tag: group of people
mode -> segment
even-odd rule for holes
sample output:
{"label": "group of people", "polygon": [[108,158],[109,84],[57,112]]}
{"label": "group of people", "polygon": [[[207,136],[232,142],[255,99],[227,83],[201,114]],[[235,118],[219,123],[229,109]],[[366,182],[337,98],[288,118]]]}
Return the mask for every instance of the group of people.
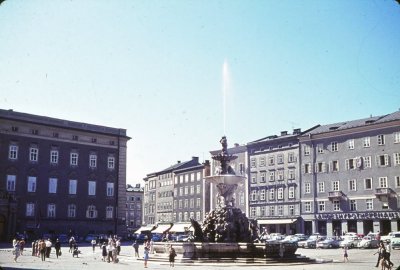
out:
{"label": "group of people", "polygon": [[[119,256],[121,249],[121,243],[120,239],[116,236],[112,237],[110,237],[107,242],[103,242],[100,247],[102,252],[102,261],[110,263],[110,262],[117,263],[119,262],[118,256]],[[92,241],[93,253],[95,250],[95,243],[94,245]]]}
{"label": "group of people", "polygon": [[[46,260],[46,258],[50,258],[51,251],[53,244],[50,239],[42,239],[32,242],[32,256],[36,256],[41,258],[42,262]],[[57,239],[54,246],[56,252],[56,256],[57,258],[62,255],[61,254],[61,244],[59,240],[60,239]]]}
{"label": "group of people", "polygon": [[14,262],[17,262],[18,257],[21,255],[23,255],[24,247],[25,247],[25,243],[24,239],[19,240],[15,239],[13,241],[13,248]]}
{"label": "group of people", "polygon": [[379,244],[378,251],[374,254],[378,254],[378,259],[375,267],[379,267],[380,264],[382,270],[389,269],[394,265],[391,261],[390,259],[391,253],[391,244],[390,242],[385,245],[386,244],[382,241],[380,241]]}

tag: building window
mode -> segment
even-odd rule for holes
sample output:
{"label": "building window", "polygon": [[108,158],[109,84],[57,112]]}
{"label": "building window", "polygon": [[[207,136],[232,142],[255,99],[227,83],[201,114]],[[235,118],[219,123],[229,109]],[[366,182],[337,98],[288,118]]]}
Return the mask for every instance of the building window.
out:
{"label": "building window", "polygon": [[275,199],[275,190],[274,189],[270,189],[269,192],[269,201],[274,201]]}
{"label": "building window", "polygon": [[305,165],[304,163],[304,173],[307,174],[311,173],[311,164],[310,163],[306,163]]}
{"label": "building window", "polygon": [[54,204],[48,204],[47,207],[47,217],[50,218],[55,218],[56,216],[56,205]]}
{"label": "building window", "polygon": [[324,150],[323,145],[319,144],[317,147],[317,150],[319,154],[323,154],[324,152]]}
{"label": "building window", "polygon": [[339,187],[339,181],[333,181],[332,183],[332,187],[333,191],[339,191],[340,190]]}
{"label": "building window", "polygon": [[86,213],[86,217],[89,218],[96,218],[97,216],[97,211],[95,206],[93,205],[89,205],[91,206],[88,206]]}
{"label": "building window", "polygon": [[9,159],[17,159],[18,157],[18,146],[16,145],[10,145],[9,148],[9,156],[8,154]]}
{"label": "building window", "polygon": [[368,179],[364,179],[365,186],[365,190],[371,190],[372,188],[372,179],[370,178],[366,178]]}
{"label": "building window", "polygon": [[186,195],[190,194],[189,193],[189,191],[188,186],[185,186],[184,189],[185,192],[183,193]]}
{"label": "building window", "polygon": [[59,179],[55,178],[49,178],[49,185],[48,192],[53,194],[57,193],[57,180]]}
{"label": "building window", "polygon": [[201,212],[197,211],[196,214],[196,220],[199,221],[201,220]]}
{"label": "building window", "polygon": [[353,179],[349,181],[349,190],[352,191],[356,191],[356,179]]}
{"label": "building window", "polygon": [[18,127],[16,126],[12,126],[12,131],[14,132],[18,132]]}
{"label": "building window", "polygon": [[355,168],[355,159],[346,159],[345,162],[345,166],[346,170],[356,169]]}
{"label": "building window", "polygon": [[269,181],[274,181],[275,179],[275,172],[273,171],[269,171]]}
{"label": "building window", "polygon": [[190,200],[186,199],[184,201],[184,208],[187,209],[189,205],[189,201]]}
{"label": "building window", "polygon": [[295,158],[294,153],[290,152],[292,153],[288,153],[288,163],[292,163],[295,162]]}
{"label": "building window", "polygon": [[319,212],[325,212],[325,201],[319,201],[318,204],[318,208]]}
{"label": "building window", "polygon": [[264,217],[265,215],[265,206],[261,206],[260,209],[260,217]]}
{"label": "building window", "polygon": [[373,210],[373,199],[366,199],[366,210]]}
{"label": "building window", "polygon": [[181,200],[179,200],[179,209],[182,209],[183,205],[183,201]]}
{"label": "building window", "polygon": [[70,165],[73,166],[78,166],[78,155],[79,157],[78,153],[71,153],[70,156]]}
{"label": "building window", "polygon": [[108,182],[107,185],[107,196],[112,197],[110,196],[114,196],[114,183]]}
{"label": "building window", "polygon": [[96,168],[97,166],[97,155],[95,154],[90,154],[89,157],[89,167],[92,168]]}
{"label": "building window", "polygon": [[277,164],[283,164],[284,162],[284,158],[283,154],[278,154],[277,157]]}
{"label": "building window", "polygon": [[266,165],[265,161],[265,157],[260,157],[259,160],[259,166],[261,167],[265,167],[265,163]]}
{"label": "building window", "polygon": [[256,166],[256,160],[257,159],[253,158],[250,160],[250,164],[251,168],[255,168]]}
{"label": "building window", "polygon": [[30,176],[28,177],[27,190],[29,192],[36,192],[36,182],[37,178],[32,176]]}
{"label": "building window", "polygon": [[311,193],[311,183],[305,183],[305,193]]}
{"label": "building window", "polygon": [[69,218],[75,218],[76,216],[76,205],[74,204],[69,204],[68,206],[68,210],[67,214]]}
{"label": "building window", "polygon": [[376,156],[376,159],[378,166],[383,167],[388,166],[389,164],[389,155],[387,154],[382,155]]}
{"label": "building window", "polygon": [[277,197],[278,195],[278,200],[283,200],[283,188],[278,188]]}
{"label": "building window", "polygon": [[318,192],[320,193],[324,193],[325,191],[324,182],[319,182],[318,185]]}
{"label": "building window", "polygon": [[190,208],[194,208],[194,199],[192,199],[194,198],[190,199]]}
{"label": "building window", "polygon": [[340,211],[340,201],[338,200],[333,200],[333,211]]}
{"label": "building window", "polygon": [[357,211],[357,209],[356,200],[350,200],[350,211]]}
{"label": "building window", "polygon": [[278,216],[283,216],[283,205],[278,205]]}
{"label": "building window", "polygon": [[252,185],[253,184],[257,183],[256,176],[254,175],[252,175],[251,180]]}
{"label": "building window", "polygon": [[388,187],[387,178],[388,177],[379,177],[379,187],[382,188],[386,188]]}
{"label": "building window", "polygon": [[363,147],[370,147],[370,137],[364,137],[363,140]]}
{"label": "building window", "polygon": [[77,135],[73,135],[72,138],[73,140],[77,141],[78,140],[78,136]]}
{"label": "building window", "polygon": [[201,194],[201,185],[197,185],[196,188],[196,194]]}
{"label": "building window", "polygon": [[292,186],[288,188],[288,197],[289,199],[293,199],[295,196],[295,190],[293,186]]}
{"label": "building window", "polygon": [[35,147],[31,147],[29,153],[29,160],[32,162],[37,162],[38,160],[39,149]]}
{"label": "building window", "polygon": [[260,183],[265,183],[266,181],[266,179],[265,172],[261,172],[260,175]]}
{"label": "building window", "polygon": [[115,167],[115,158],[113,157],[108,157],[107,164],[108,169],[113,170]]}
{"label": "building window", "polygon": [[331,170],[332,172],[336,172],[339,171],[339,162],[336,160],[335,160],[331,162]]}
{"label": "building window", "polygon": [[316,168],[317,166],[316,171],[319,173],[324,173],[326,171],[325,164],[324,162],[320,162],[316,164]]}
{"label": "building window", "polygon": [[368,157],[363,157],[364,166],[362,167],[367,168],[371,168],[371,156],[366,156]]}
{"label": "building window", "polygon": [[394,143],[400,143],[400,132],[395,132],[394,135]]}
{"label": "building window", "polygon": [[74,180],[70,179],[69,182],[69,194],[71,195],[75,195],[77,192],[77,180]]}
{"label": "building window", "polygon": [[303,149],[304,153],[305,157],[306,156],[310,155],[310,146],[308,145],[304,145]]}
{"label": "building window", "polygon": [[400,153],[396,153],[392,154],[394,155],[394,165],[396,166],[400,165]]}
{"label": "building window", "polygon": [[348,149],[352,149],[350,150],[354,149],[354,139],[351,139],[347,141]]}
{"label": "building window", "polygon": [[400,187],[400,176],[395,176],[395,179],[396,187]]}
{"label": "building window", "polygon": [[295,212],[294,211],[294,205],[289,205],[289,216],[294,216]]}
{"label": "building window", "polygon": [[180,187],[179,190],[179,195],[182,196],[184,195],[183,191],[183,187]]}
{"label": "building window", "polygon": [[273,155],[270,155],[268,158],[268,165],[274,165],[275,163],[275,159]]}
{"label": "building window", "polygon": [[57,132],[53,132],[53,136],[54,138],[58,138],[59,137],[59,133]]}
{"label": "building window", "polygon": [[198,198],[196,200],[196,207],[199,208],[201,207],[201,200],[202,199]]}
{"label": "building window", "polygon": [[96,194],[96,182],[94,181],[88,181],[88,195],[91,196],[95,196]]}
{"label": "building window", "polygon": [[256,201],[257,199],[257,191],[256,190],[252,190],[251,195],[251,201]]}
{"label": "building window", "polygon": [[270,216],[275,216],[275,206],[270,206],[269,208]]}
{"label": "building window", "polygon": [[262,189],[260,192],[260,200],[263,201],[265,200],[265,189]]}
{"label": "building window", "polygon": [[15,191],[16,183],[16,175],[7,175],[7,185],[6,187],[7,191]]}
{"label": "building window", "polygon": [[33,203],[27,203],[26,206],[26,216],[29,217],[33,217],[35,214],[35,204]]}
{"label": "building window", "polygon": [[278,181],[280,181],[284,180],[284,171],[283,170],[279,170],[278,169],[277,174]]}
{"label": "building window", "polygon": [[383,135],[378,135],[377,138],[378,145],[385,145],[385,136]]}
{"label": "building window", "polygon": [[107,206],[106,209],[106,218],[108,219],[112,219],[113,217],[113,206]]}
{"label": "building window", "polygon": [[332,142],[331,145],[331,151],[333,152],[337,152],[338,150],[338,142]]}
{"label": "building window", "polygon": [[293,169],[289,169],[288,172],[288,180],[292,180],[295,179],[295,171]]}
{"label": "building window", "polygon": [[58,150],[51,150],[50,153],[50,163],[53,164],[58,164],[59,154]]}
{"label": "building window", "polygon": [[305,208],[305,212],[311,212],[311,202],[305,202],[304,204]]}

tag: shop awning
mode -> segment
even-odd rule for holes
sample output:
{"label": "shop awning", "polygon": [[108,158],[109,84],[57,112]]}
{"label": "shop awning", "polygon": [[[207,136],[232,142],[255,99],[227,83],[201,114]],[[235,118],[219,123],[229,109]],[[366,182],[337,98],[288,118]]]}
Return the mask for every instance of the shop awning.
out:
{"label": "shop awning", "polygon": [[150,231],[154,229],[155,227],[155,225],[146,225],[148,226],[143,226],[134,232],[136,234],[141,234],[142,231]]}
{"label": "shop awning", "polygon": [[269,220],[257,220],[257,222],[259,225],[272,224],[291,224],[297,221],[297,219],[273,219]]}
{"label": "shop awning", "polygon": [[150,232],[154,233],[158,233],[162,234],[169,230],[171,228],[172,224],[159,224],[156,229],[155,229],[152,231]]}
{"label": "shop awning", "polygon": [[181,232],[194,231],[192,227],[191,228],[191,223],[175,223],[169,231],[170,232],[177,232],[177,233]]}

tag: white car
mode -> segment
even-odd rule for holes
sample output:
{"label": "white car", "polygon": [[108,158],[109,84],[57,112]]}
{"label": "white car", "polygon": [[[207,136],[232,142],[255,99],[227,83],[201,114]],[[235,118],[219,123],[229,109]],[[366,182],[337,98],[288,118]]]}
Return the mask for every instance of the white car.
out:
{"label": "white car", "polygon": [[340,243],[340,247],[345,248],[343,247],[353,248],[358,246],[358,244],[361,240],[361,238],[357,236],[345,236],[343,240]]}
{"label": "white car", "polygon": [[369,236],[365,236],[358,244],[357,247],[360,248],[377,248],[379,245],[379,240],[377,240],[374,236],[368,235]]}
{"label": "white car", "polygon": [[383,236],[382,235],[380,240],[384,242],[391,242],[391,239],[396,235],[400,234],[400,232],[391,232],[387,235]]}
{"label": "white car", "polygon": [[390,240],[392,249],[399,249],[400,247],[400,232],[395,232]]}

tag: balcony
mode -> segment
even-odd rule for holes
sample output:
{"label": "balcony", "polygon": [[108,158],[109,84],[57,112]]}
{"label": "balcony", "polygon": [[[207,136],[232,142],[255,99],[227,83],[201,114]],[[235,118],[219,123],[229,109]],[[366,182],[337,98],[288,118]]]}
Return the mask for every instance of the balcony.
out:
{"label": "balcony", "polygon": [[375,191],[375,195],[378,199],[383,201],[387,201],[388,198],[393,197],[396,193],[390,188],[376,188]]}
{"label": "balcony", "polygon": [[330,191],[328,194],[328,198],[331,200],[340,199],[344,199],[345,196],[342,191]]}

